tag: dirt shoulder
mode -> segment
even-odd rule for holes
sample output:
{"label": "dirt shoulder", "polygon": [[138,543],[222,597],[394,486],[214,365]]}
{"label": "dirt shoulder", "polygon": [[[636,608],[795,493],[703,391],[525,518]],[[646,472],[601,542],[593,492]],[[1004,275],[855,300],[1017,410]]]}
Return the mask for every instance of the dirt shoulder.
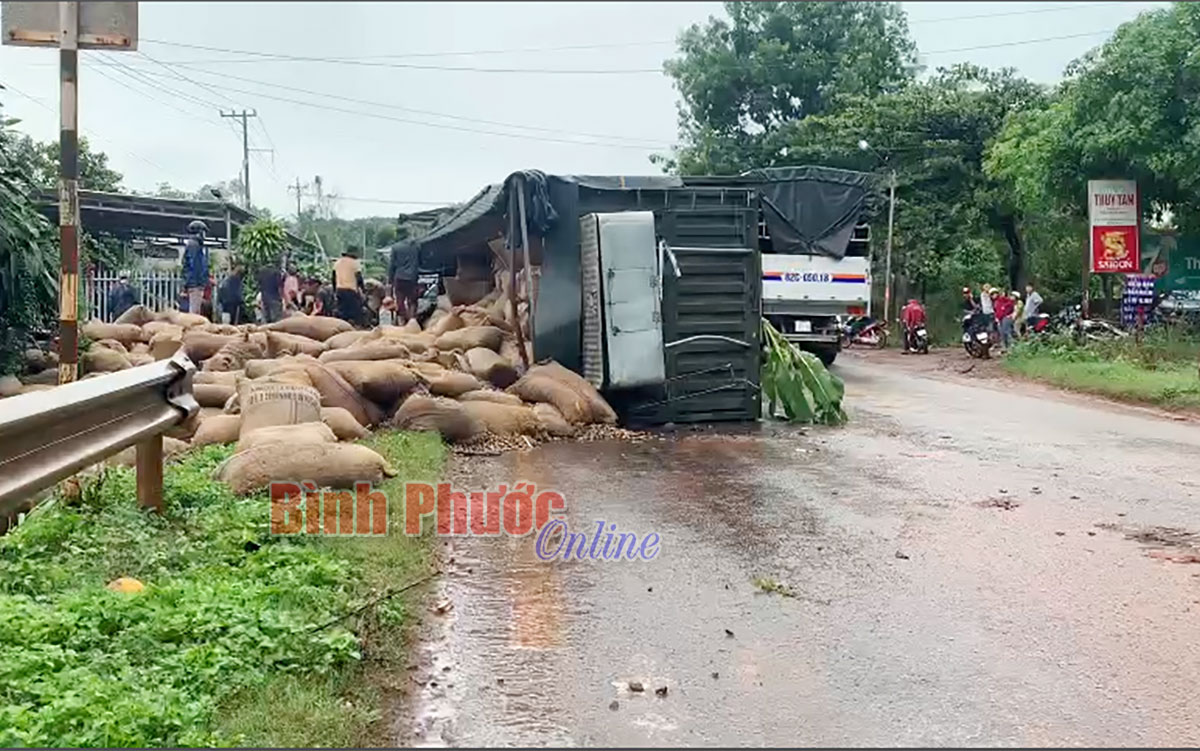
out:
{"label": "dirt shoulder", "polygon": [[838,359],[852,362],[900,370],[930,377],[982,386],[998,390],[1018,390],[1022,393],[1039,395],[1060,400],[1134,411],[1176,421],[1189,421],[1200,422],[1200,410],[1184,408],[1171,410],[1136,400],[1123,400],[1087,392],[1068,389],[1049,384],[1041,380],[1027,377],[1005,368],[1003,356],[982,360],[972,359],[960,348],[934,348],[926,355],[904,354],[898,349],[873,350],[869,349],[855,349],[843,351]]}

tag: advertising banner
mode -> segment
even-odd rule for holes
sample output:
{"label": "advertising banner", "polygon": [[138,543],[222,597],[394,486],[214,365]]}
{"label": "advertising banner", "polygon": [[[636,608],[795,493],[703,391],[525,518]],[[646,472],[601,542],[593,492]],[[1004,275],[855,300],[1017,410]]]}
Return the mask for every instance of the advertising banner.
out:
{"label": "advertising banner", "polygon": [[1091,243],[1091,272],[1096,273],[1137,273],[1140,269],[1139,231],[1140,227],[1140,208],[1136,182],[1131,180],[1093,180],[1088,182],[1088,200]]}

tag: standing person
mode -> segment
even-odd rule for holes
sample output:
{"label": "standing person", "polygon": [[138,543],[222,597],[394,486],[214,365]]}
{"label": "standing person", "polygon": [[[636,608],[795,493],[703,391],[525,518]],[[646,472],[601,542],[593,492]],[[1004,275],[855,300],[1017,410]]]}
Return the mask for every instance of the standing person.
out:
{"label": "standing person", "polygon": [[1014,332],[1014,322],[1013,318],[1015,307],[1015,303],[1011,297],[1000,290],[992,290],[995,296],[993,301],[995,317],[999,330],[1001,345],[1005,350],[1011,346]]}
{"label": "standing person", "polygon": [[992,289],[989,284],[982,284],[979,300],[979,312],[990,317],[994,315],[994,307],[991,293]]}
{"label": "standing person", "polygon": [[398,314],[398,322],[403,323],[416,316],[419,291],[418,283],[419,275],[419,246],[414,243],[402,243],[392,247],[389,265],[389,272]]}
{"label": "standing person", "polygon": [[256,276],[262,302],[263,319],[265,323],[273,323],[282,319],[283,275],[280,269],[272,263],[267,263],[261,267]]}
{"label": "standing person", "polygon": [[248,322],[247,320],[244,302],[244,264],[236,263],[230,274],[224,279],[219,287],[217,295],[221,311],[229,315],[229,323],[236,325]]}
{"label": "standing person", "polygon": [[1029,332],[1033,330],[1033,320],[1040,312],[1040,308],[1043,303],[1043,297],[1036,291],[1033,282],[1026,283],[1026,291],[1024,312],[1026,328]]}
{"label": "standing person", "polygon": [[300,281],[295,263],[289,260],[286,266],[286,273],[283,284],[283,307],[287,311],[299,310],[300,286]]}
{"label": "standing person", "polygon": [[110,320],[114,320],[118,318],[126,311],[137,303],[138,293],[129,283],[129,273],[121,272],[118,278],[118,283],[111,290],[108,297],[108,308]]}
{"label": "standing person", "polygon": [[357,327],[362,325],[363,311],[363,293],[365,286],[358,257],[359,251],[357,246],[351,245],[346,248],[340,258],[334,263],[332,279],[337,301],[337,316]]}
{"label": "standing person", "polygon": [[202,314],[205,289],[209,282],[208,255],[203,243],[208,226],[202,221],[197,220],[190,222],[187,228],[189,236],[185,242],[183,260],[184,286],[187,292],[189,313],[198,315]]}
{"label": "standing person", "polygon": [[1014,309],[1012,317],[1014,322],[1014,335],[1019,338],[1024,335],[1024,304],[1020,292],[1014,289],[1011,293],[1014,303]]}
{"label": "standing person", "polygon": [[917,329],[926,324],[926,311],[918,300],[911,298],[902,309],[900,316],[904,329],[903,352],[907,353],[916,350],[915,343]]}
{"label": "standing person", "polygon": [[392,326],[396,324],[396,317],[397,307],[395,301],[391,296],[386,296],[382,301],[378,316],[378,322],[380,326]]}

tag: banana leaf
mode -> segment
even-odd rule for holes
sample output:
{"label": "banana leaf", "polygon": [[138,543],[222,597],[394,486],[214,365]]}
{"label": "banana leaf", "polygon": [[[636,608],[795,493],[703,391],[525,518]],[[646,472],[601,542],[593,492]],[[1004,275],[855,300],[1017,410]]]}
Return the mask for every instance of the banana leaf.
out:
{"label": "banana leaf", "polygon": [[762,378],[763,394],[767,400],[770,417],[778,417],[781,409],[786,420],[797,423],[836,425],[845,424],[847,417],[842,405],[844,396],[844,383],[827,369],[815,355],[801,350],[782,336],[770,323],[762,319],[763,339],[767,348]]}

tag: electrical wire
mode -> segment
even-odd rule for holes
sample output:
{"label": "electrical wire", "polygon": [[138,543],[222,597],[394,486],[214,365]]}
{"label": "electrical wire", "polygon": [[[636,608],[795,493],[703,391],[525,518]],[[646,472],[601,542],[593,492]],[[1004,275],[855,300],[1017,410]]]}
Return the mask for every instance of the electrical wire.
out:
{"label": "electrical wire", "polygon": [[325,97],[346,102],[461,121],[571,136],[627,142],[631,145],[659,148],[663,145],[658,140],[647,138],[569,131],[495,120],[476,118],[430,110],[402,106],[389,103],[362,99],[298,87],[289,86],[269,81],[194,68],[193,72],[226,79],[240,81],[271,88],[284,90],[314,96]]}

